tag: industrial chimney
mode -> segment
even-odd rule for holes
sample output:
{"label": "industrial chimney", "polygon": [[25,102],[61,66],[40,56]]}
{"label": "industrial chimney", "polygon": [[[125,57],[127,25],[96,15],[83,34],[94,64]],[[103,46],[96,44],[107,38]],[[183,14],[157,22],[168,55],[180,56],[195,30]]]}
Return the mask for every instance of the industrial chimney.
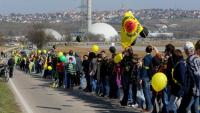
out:
{"label": "industrial chimney", "polygon": [[87,31],[88,33],[91,28],[92,20],[92,0],[87,0]]}

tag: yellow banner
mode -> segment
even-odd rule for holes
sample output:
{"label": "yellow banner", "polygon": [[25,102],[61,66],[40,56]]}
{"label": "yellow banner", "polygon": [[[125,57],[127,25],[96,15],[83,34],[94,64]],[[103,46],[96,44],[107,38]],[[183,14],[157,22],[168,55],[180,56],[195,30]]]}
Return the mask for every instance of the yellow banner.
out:
{"label": "yellow banner", "polygon": [[139,22],[134,16],[131,11],[129,11],[125,13],[122,20],[121,31],[121,43],[123,48],[125,49],[129,47],[137,38],[140,33],[143,29],[143,28]]}

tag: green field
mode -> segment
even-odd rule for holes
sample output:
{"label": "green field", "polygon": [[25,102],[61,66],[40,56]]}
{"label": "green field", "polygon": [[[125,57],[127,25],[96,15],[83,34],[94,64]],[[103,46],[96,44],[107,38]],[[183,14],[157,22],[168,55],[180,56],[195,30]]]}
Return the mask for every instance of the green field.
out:
{"label": "green field", "polygon": [[14,98],[14,96],[8,87],[8,85],[6,83],[2,82],[0,82],[0,113],[22,113]]}

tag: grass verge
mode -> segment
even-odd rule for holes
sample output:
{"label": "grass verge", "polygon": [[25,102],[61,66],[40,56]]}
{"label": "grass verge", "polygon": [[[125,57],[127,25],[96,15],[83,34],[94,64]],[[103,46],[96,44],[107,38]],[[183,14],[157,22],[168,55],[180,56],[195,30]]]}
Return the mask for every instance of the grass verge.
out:
{"label": "grass verge", "polygon": [[18,106],[16,102],[13,94],[6,83],[4,82],[0,82],[0,113],[22,113],[19,106]]}

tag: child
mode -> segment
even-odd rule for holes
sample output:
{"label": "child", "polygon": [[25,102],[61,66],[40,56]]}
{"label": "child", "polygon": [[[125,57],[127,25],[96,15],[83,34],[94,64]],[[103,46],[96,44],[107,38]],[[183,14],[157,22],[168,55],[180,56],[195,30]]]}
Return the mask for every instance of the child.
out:
{"label": "child", "polygon": [[75,81],[76,73],[76,67],[74,63],[71,62],[73,62],[73,58],[71,57],[70,56],[69,61],[67,65],[67,88],[70,88],[70,85],[72,89]]}
{"label": "child", "polygon": [[64,75],[65,75],[64,70],[64,64],[58,57],[58,62],[56,66],[56,68],[58,75],[59,83],[59,87],[62,87],[63,83]]}

